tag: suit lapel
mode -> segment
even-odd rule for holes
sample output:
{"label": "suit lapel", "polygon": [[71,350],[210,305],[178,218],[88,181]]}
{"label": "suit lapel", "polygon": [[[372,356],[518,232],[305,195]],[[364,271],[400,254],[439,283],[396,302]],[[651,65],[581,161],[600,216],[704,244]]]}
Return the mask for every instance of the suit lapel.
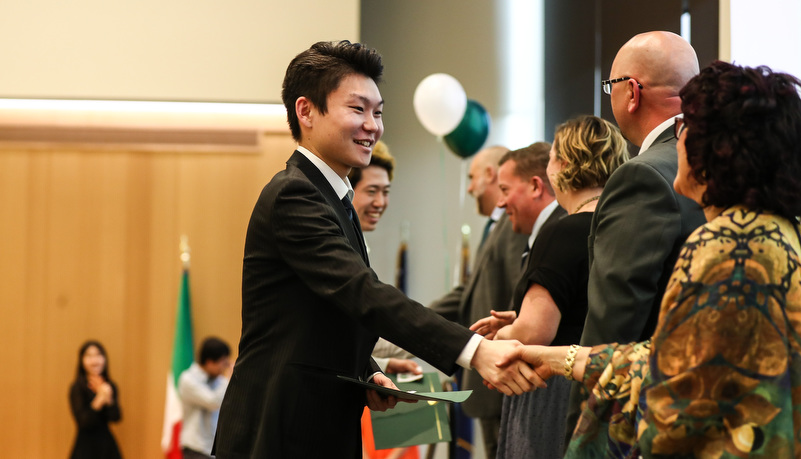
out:
{"label": "suit lapel", "polygon": [[359,221],[354,211],[354,218],[352,222],[342,202],[328,181],[319,169],[302,154],[296,150],[287,162],[295,166],[316,186],[323,196],[338,218],[339,224],[353,248],[359,253],[369,267],[369,260],[367,256],[366,248]]}

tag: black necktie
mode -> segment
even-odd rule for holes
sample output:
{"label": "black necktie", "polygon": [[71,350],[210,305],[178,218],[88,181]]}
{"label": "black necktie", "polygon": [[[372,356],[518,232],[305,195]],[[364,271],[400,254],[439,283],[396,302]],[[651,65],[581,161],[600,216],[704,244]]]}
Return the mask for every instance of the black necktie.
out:
{"label": "black necktie", "polygon": [[491,231],[493,225],[496,221],[492,218],[488,218],[488,219],[483,230],[482,237],[481,241],[480,242],[479,248],[481,248],[487,239]]}
{"label": "black necktie", "polygon": [[527,245],[522,255],[521,262],[521,267],[524,271],[526,269],[527,265],[528,258],[530,253],[530,248],[527,243]]}
{"label": "black necktie", "polygon": [[355,210],[352,205],[350,200],[346,194],[341,200],[350,219],[353,223],[354,218]]}
{"label": "black necktie", "polygon": [[358,245],[362,257],[366,263],[368,262],[365,244],[363,234],[361,230],[359,221],[355,211],[347,194],[341,200],[348,216],[351,221],[354,230],[357,236],[358,241]]}

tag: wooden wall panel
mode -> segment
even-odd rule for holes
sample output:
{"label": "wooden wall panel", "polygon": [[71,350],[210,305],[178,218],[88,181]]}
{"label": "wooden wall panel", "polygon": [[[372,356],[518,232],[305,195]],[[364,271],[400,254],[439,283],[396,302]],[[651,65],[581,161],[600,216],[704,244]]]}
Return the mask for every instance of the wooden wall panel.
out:
{"label": "wooden wall panel", "polygon": [[0,302],[4,314],[0,324],[0,343],[6,351],[7,374],[0,378],[0,410],[3,414],[0,443],[4,445],[4,456],[37,458],[66,457],[72,445],[76,429],[68,407],[68,388],[74,376],[78,347],[85,339],[96,338],[107,346],[111,375],[119,384],[123,421],[113,429],[125,457],[159,458],[166,376],[171,357],[176,304],[181,268],[178,245],[182,233],[188,236],[192,254],[191,277],[195,341],[211,333],[229,341],[236,357],[240,328],[241,266],[245,232],[250,214],[261,188],[284,164],[294,145],[288,133],[263,134],[261,153],[176,151],[117,150],[52,144],[48,149],[0,143],[0,266]]}

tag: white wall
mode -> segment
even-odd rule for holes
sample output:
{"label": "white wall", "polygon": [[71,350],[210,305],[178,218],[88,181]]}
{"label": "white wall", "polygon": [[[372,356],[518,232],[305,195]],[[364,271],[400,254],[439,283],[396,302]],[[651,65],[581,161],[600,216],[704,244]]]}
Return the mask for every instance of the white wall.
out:
{"label": "white wall", "polygon": [[[477,214],[475,200],[466,193],[467,160],[461,160],[422,127],[415,115],[412,103],[415,87],[424,77],[437,72],[448,73],[460,81],[470,99],[476,100],[487,109],[493,121],[487,145],[501,144],[518,149],[542,138],[541,96],[542,80],[537,68],[541,66],[542,54],[537,37],[541,37],[536,16],[541,9],[541,2],[510,0],[483,2],[409,0],[401,2],[362,2],[361,38],[383,54],[385,66],[385,82],[380,86],[385,102],[385,139],[397,161],[397,169],[392,187],[391,202],[377,230],[367,235],[371,250],[371,263],[381,279],[388,282],[394,282],[395,262],[402,222],[408,221],[410,230],[409,255],[409,295],[426,305],[452,289],[455,270],[459,262],[460,229],[465,223],[472,228],[471,245],[475,251],[485,219]],[[516,5],[531,13],[531,17],[517,17],[514,28],[508,23]],[[510,66],[514,67],[519,90],[515,92],[510,84]]]}
{"label": "white wall", "polygon": [[752,66],[763,65],[801,77],[801,2],[794,0],[761,0],[757,2],[750,0],[730,0],[730,32],[731,36],[730,59],[735,64]]}
{"label": "white wall", "polygon": [[213,1],[209,0],[5,0],[0,7],[0,97],[84,98],[264,102],[280,102],[280,88],[287,62],[318,40],[359,39],[359,0],[298,0],[294,1],[266,0]]}

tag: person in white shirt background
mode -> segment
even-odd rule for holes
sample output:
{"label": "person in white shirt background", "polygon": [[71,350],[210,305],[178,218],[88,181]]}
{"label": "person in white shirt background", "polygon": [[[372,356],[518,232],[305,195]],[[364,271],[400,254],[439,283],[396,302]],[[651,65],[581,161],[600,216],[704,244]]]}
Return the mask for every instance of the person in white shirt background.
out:
{"label": "person in white shirt background", "polygon": [[230,348],[227,343],[216,337],[207,337],[202,342],[198,352],[197,361],[181,374],[178,383],[178,391],[183,407],[182,425],[180,439],[184,459],[202,459],[213,458],[210,454],[215,436],[220,407],[229,382],[232,369]]}

